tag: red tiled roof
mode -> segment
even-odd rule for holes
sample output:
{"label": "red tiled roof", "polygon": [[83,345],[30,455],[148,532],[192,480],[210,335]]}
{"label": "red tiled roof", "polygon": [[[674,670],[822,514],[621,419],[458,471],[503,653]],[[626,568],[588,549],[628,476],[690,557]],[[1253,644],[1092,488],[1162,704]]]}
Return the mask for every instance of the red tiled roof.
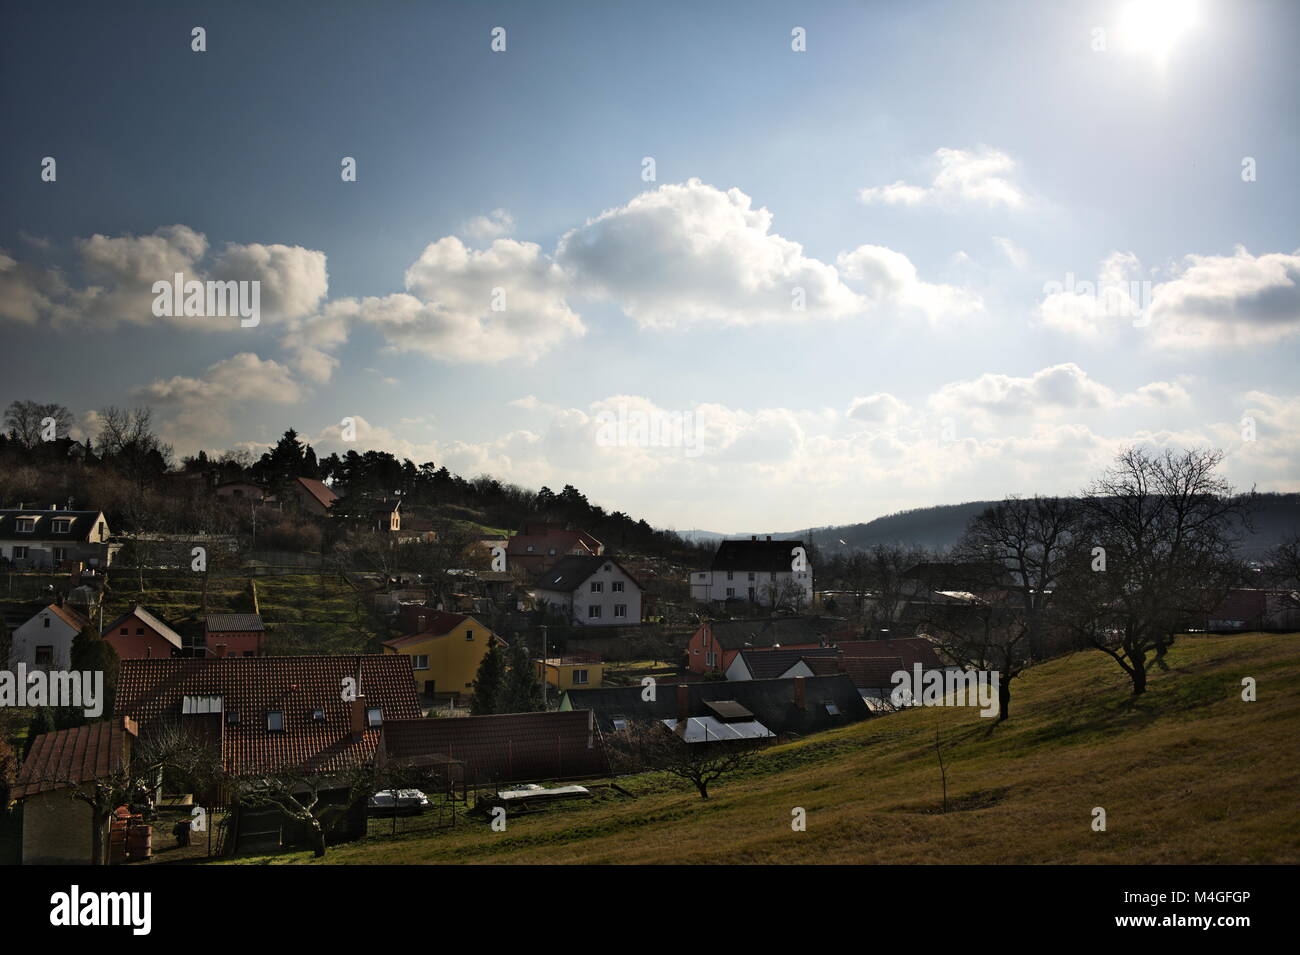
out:
{"label": "red tiled roof", "polygon": [[17,799],[38,793],[60,789],[109,776],[123,765],[126,753],[125,742],[126,734],[121,721],[101,721],[38,736],[20,770],[12,796]]}
{"label": "red tiled roof", "polygon": [[466,778],[488,783],[573,778],[609,773],[609,767],[603,744],[589,709],[437,719],[415,719],[385,723],[383,741],[386,758],[396,761],[417,761],[431,757],[464,763]]}
{"label": "red tiled roof", "polygon": [[52,603],[46,608],[56,615],[64,622],[75,629],[79,631],[86,627],[89,623],[89,620],[79,612],[67,606],[62,606]]}
{"label": "red tiled roof", "polygon": [[[469,615],[452,613],[438,610],[429,610],[418,615],[425,617],[425,628],[384,641],[384,645],[396,649],[434,637],[445,635],[468,620],[474,620]],[[410,626],[410,616],[406,616],[407,625]]]}
{"label": "red tiled roof", "polygon": [[855,686],[859,688],[880,688],[894,686],[892,675],[899,670],[910,670],[900,657],[882,657],[842,657],[840,663],[843,671],[852,678]]}
{"label": "red tiled roof", "polygon": [[884,640],[843,641],[837,645],[845,658],[860,657],[877,657],[900,658],[908,670],[913,664],[919,663],[926,669],[943,667],[943,665],[932,642],[924,637],[907,637]]}
{"label": "red tiled roof", "polygon": [[322,482],[315,479],[304,477],[297,477],[297,482],[315,498],[324,508],[329,508],[338,496],[335,492]]}
{"label": "red tiled roof", "polygon": [[[507,543],[506,551],[508,556],[523,557],[534,557],[563,556],[569,554],[581,543],[582,548],[594,555],[599,554],[603,548],[602,544],[592,536],[582,531],[551,528],[542,533],[525,533],[512,536]],[[548,554],[552,547],[556,551],[555,555]],[[530,544],[534,547],[531,552],[527,549]]]}
{"label": "red tiled roof", "polygon": [[[357,680],[367,708],[381,707],[384,721],[418,718],[421,713],[409,657],[387,654],[355,656],[293,656],[289,657],[134,659],[122,660],[114,714],[133,716],[145,732],[165,718],[191,722],[198,730],[220,736],[224,768],[235,775],[302,769],[327,773],[367,763],[373,758],[382,729],[364,728],[360,740],[352,740],[351,703],[343,699],[344,679]],[[222,714],[181,716],[184,697],[222,697]],[[284,731],[267,730],[267,712],[282,711]],[[324,709],[324,720],[313,719],[313,710]],[[240,716],[237,725],[228,720],[233,712]]]}

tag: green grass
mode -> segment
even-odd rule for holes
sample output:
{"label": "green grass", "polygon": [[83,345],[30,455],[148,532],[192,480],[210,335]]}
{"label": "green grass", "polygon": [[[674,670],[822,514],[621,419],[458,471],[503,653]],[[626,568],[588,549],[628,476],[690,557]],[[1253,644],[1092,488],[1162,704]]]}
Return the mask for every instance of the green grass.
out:
{"label": "green grass", "polygon": [[[1148,693],[1134,701],[1120,668],[1099,653],[1078,654],[1033,668],[1013,684],[1012,719],[996,728],[972,709],[915,709],[770,748],[742,775],[722,780],[704,802],[677,780],[657,774],[619,780],[637,799],[609,797],[510,820],[507,833],[495,833],[477,816],[457,829],[376,837],[330,849],[325,864],[418,863],[1130,863],[1294,863],[1300,860],[1300,819],[1295,808],[1300,775],[1300,636],[1183,637],[1170,654],[1170,671],[1153,673]],[[948,766],[949,810],[944,812],[934,746],[937,729]],[[314,863],[306,852],[237,861],[277,864]],[[1258,680],[1258,702],[1240,700],[1242,677]],[[807,811],[807,832],[793,832],[789,823],[795,806]],[[1091,830],[1094,806],[1107,810],[1107,832]]]}

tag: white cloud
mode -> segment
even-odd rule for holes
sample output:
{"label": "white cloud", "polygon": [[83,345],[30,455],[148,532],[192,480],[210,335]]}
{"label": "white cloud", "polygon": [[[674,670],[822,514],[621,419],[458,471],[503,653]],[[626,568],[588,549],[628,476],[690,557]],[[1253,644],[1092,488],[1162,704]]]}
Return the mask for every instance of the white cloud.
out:
{"label": "white cloud", "polygon": [[905,402],[887,393],[875,393],[869,396],[853,398],[846,413],[849,419],[885,429],[893,428],[903,421],[909,410]]}
{"label": "white cloud", "polygon": [[1011,265],[1017,269],[1024,269],[1028,263],[1028,252],[1011,239],[1004,237],[993,237],[992,242],[1007,259]]}
{"label": "white cloud", "polygon": [[1152,335],[1157,344],[1178,348],[1199,348],[1266,345],[1294,338],[1300,333],[1300,252],[1253,255],[1239,245],[1232,256],[1187,255],[1183,270],[1175,279],[1155,286],[1150,309]]}
{"label": "white cloud", "polygon": [[904,254],[880,246],[864,245],[849,252],[839,253],[837,263],[846,279],[861,284],[863,301],[868,307],[895,306],[917,309],[934,321],[947,316],[970,314],[982,310],[981,298],[972,291],[954,286],[927,283],[920,280],[914,265]]}
{"label": "white cloud", "polygon": [[862,202],[912,206],[930,203],[944,204],[969,203],[1018,208],[1026,204],[1027,197],[1008,177],[1015,168],[1015,162],[1005,153],[982,145],[975,150],[939,148],[933,158],[936,170],[930,185],[920,186],[898,181],[889,185],[865,188],[858,193]]}
{"label": "white cloud", "polygon": [[469,238],[479,241],[489,240],[514,233],[515,223],[510,213],[503,209],[496,209],[485,215],[476,216],[466,221],[462,226],[460,231]]}
{"label": "white cloud", "polygon": [[[662,328],[703,321],[735,325],[849,315],[862,309],[860,299],[841,281],[834,267],[805,255],[801,245],[771,231],[774,217],[766,208],[754,208],[750,197],[737,188],[722,191],[695,178],[683,184],[668,184],[637,196],[625,205],[602,213],[560,239],[556,258],[585,293],[613,298],[640,326]],[[803,297],[804,310],[793,307],[800,293]]]}
{"label": "white cloud", "polygon": [[287,367],[274,361],[246,352],[213,363],[199,376],[177,376],[157,380],[135,389],[133,395],[161,407],[167,417],[161,429],[165,437],[182,451],[207,445],[235,432],[237,426],[247,419],[248,408],[273,404],[284,405],[297,403],[303,398],[303,392]]}

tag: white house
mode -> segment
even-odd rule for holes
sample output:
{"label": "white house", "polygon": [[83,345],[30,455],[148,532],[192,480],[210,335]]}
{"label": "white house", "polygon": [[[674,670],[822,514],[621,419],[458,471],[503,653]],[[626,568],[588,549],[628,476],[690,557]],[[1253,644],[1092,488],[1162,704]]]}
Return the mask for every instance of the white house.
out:
{"label": "white house", "polygon": [[642,589],[635,579],[613,558],[605,556],[569,556],[563,558],[543,574],[537,587],[532,591],[535,602],[540,606],[544,604],[579,625],[590,626],[638,625],[641,621]]}
{"label": "white house", "polygon": [[709,569],[693,571],[691,575],[691,591],[693,599],[703,602],[723,601],[731,599],[767,606],[788,606],[798,610],[811,606],[813,598],[813,569],[801,540],[773,540],[770,536],[761,541],[755,536],[748,540],[725,540],[721,542]]}
{"label": "white house", "polygon": [[56,505],[30,508],[22,505],[18,508],[0,509],[0,562],[7,561],[17,569],[55,569],[67,561],[79,562],[93,568],[107,568],[119,546],[109,543],[110,532],[105,516],[101,511],[64,509]]}
{"label": "white house", "polygon": [[88,623],[87,619],[70,607],[50,604],[12,632],[9,667],[12,671],[21,662],[29,669],[60,670],[71,670],[71,651],[74,638]]}

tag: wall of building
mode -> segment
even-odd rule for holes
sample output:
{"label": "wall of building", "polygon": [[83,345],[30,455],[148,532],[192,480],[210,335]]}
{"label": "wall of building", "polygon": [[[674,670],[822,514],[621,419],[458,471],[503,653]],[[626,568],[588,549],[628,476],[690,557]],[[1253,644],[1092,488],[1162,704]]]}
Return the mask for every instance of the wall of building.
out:
{"label": "wall of building", "polygon": [[11,669],[21,662],[29,668],[36,667],[36,647],[51,646],[53,650],[53,659],[49,669],[71,670],[71,647],[77,631],[47,608],[13,631],[11,637],[11,650],[8,663]]}

